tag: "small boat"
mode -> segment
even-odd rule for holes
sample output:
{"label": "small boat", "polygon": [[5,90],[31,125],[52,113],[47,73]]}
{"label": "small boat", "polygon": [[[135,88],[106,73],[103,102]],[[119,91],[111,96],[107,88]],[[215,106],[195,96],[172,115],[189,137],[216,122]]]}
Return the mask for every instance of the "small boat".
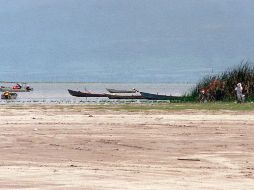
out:
{"label": "small boat", "polygon": [[87,91],[87,92],[76,91],[68,89],[69,94],[76,97],[108,97],[107,94],[103,93],[104,94],[96,93],[92,93]]}
{"label": "small boat", "polygon": [[144,99],[144,97],[140,95],[115,95],[109,94],[106,96],[110,99]]}
{"label": "small boat", "polygon": [[122,90],[112,89],[106,88],[107,91],[111,93],[135,93],[138,91],[136,89],[128,90]]}
{"label": "small boat", "polygon": [[29,92],[33,90],[32,88],[28,89],[24,88],[18,89],[14,89],[10,87],[0,87],[0,91],[5,92],[5,91],[14,92]]}
{"label": "small boat", "polygon": [[140,92],[141,96],[142,96],[146,99],[153,100],[181,100],[184,98],[181,96],[173,96],[169,95],[171,96],[166,95],[162,95],[154,94],[150,93]]}
{"label": "small boat", "polygon": [[28,92],[33,91],[33,87],[32,89],[31,87],[26,85],[27,86],[23,86],[19,84],[16,85],[11,87],[1,86],[0,87],[0,91],[5,92],[5,91],[14,92]]}
{"label": "small boat", "polygon": [[17,93],[16,93],[5,91],[5,92],[1,94],[1,99],[7,99],[5,100],[10,99],[16,99],[17,97]]}

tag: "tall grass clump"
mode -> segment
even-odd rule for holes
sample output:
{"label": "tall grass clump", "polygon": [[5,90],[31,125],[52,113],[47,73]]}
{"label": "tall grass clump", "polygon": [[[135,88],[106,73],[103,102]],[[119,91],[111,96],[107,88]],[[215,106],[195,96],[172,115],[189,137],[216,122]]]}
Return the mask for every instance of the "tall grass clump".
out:
{"label": "tall grass clump", "polygon": [[202,79],[191,92],[190,96],[196,99],[200,96],[200,93],[202,89],[208,89],[210,95],[212,95],[214,101],[215,100],[231,100],[235,99],[235,88],[238,82],[242,83],[243,89],[243,94],[245,94],[247,100],[254,100],[254,66],[252,63],[246,62],[242,62],[241,64],[233,68],[230,68],[220,74],[215,75],[211,76],[207,76]]}

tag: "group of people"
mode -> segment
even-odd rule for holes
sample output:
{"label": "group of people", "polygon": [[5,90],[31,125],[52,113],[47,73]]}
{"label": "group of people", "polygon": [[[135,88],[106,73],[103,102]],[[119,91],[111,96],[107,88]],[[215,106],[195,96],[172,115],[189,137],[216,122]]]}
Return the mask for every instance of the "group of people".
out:
{"label": "group of people", "polygon": [[214,80],[211,82],[206,86],[202,88],[199,92],[199,101],[202,102],[210,101],[221,100],[224,98],[224,88],[225,86],[224,82],[218,81],[220,80]]}
{"label": "group of people", "polygon": [[16,89],[21,89],[22,87],[22,85],[18,83],[11,88]]}
{"label": "group of people", "polygon": [[2,100],[3,99],[16,99],[17,95],[18,94],[14,92],[28,92],[34,90],[28,85],[23,85],[18,83],[13,86],[8,87],[4,86],[0,86],[0,91],[3,92],[0,96]]}
{"label": "group of people", "polygon": [[26,85],[24,86],[18,83],[12,87],[13,89],[18,90],[23,88],[28,91],[32,90],[31,89],[29,85]]}

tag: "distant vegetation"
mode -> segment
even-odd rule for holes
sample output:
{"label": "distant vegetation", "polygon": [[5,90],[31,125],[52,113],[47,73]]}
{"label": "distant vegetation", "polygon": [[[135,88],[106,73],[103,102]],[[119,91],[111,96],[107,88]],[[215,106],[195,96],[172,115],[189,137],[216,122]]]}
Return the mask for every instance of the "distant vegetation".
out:
{"label": "distant vegetation", "polygon": [[234,90],[238,82],[242,83],[243,88],[243,92],[246,96],[247,101],[254,100],[254,66],[252,63],[248,62],[242,62],[239,66],[232,68],[230,68],[222,73],[217,75],[209,76],[204,77],[196,86],[191,92],[189,96],[197,100],[200,98],[201,91],[202,91],[208,94],[208,101],[211,100],[217,101],[224,100],[234,100],[235,98],[235,90]]}

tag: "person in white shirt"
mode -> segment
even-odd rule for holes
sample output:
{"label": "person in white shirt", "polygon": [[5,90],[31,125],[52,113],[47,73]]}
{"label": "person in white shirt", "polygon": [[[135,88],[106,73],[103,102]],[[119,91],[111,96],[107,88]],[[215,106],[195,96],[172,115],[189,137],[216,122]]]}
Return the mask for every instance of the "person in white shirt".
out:
{"label": "person in white shirt", "polygon": [[244,100],[245,95],[243,95],[242,90],[243,92],[243,88],[241,83],[238,83],[235,89],[237,98],[237,102],[240,103],[242,103]]}

